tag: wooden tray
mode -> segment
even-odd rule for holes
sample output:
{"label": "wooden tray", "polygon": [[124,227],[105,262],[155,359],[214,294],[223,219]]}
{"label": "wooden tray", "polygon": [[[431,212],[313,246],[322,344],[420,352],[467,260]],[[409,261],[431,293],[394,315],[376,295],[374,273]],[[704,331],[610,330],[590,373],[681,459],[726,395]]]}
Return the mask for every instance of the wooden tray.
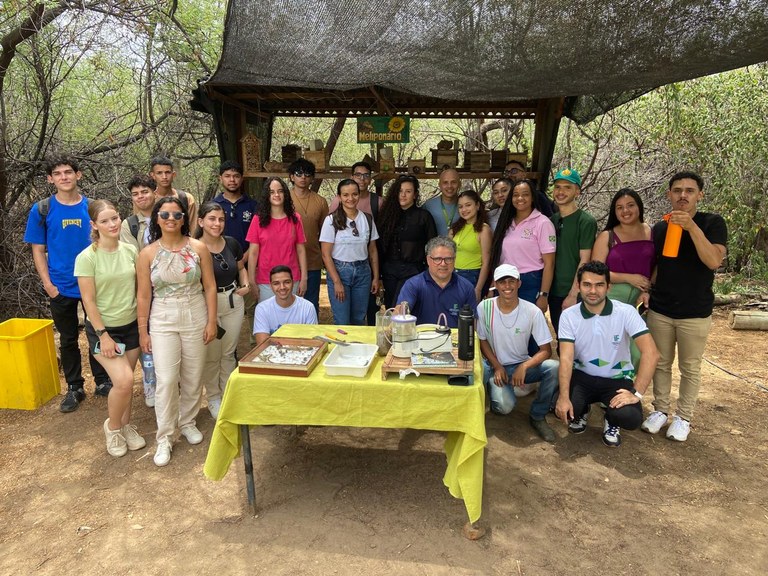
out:
{"label": "wooden tray", "polygon": [[[468,375],[473,373],[474,367],[474,361],[464,361],[458,359],[458,349],[454,346],[452,353],[457,362],[457,366],[422,366],[415,368],[420,374],[441,375]],[[385,381],[390,373],[397,373],[401,370],[413,367],[410,358],[400,358],[393,355],[392,349],[390,349],[382,365],[381,379]]]}
{"label": "wooden tray", "polygon": [[[327,343],[319,340],[313,339],[278,337],[272,337],[253,349],[239,361],[239,371],[243,373],[304,377],[308,377],[320,361],[327,350]],[[258,357],[270,346],[279,346],[288,348],[297,346],[314,348],[315,350],[307,362],[303,364],[286,364],[270,362]]]}

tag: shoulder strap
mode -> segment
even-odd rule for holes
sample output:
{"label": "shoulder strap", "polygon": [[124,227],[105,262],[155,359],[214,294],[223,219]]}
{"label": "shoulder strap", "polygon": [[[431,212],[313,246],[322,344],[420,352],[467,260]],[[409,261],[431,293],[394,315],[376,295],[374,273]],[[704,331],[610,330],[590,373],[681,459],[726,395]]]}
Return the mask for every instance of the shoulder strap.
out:
{"label": "shoulder strap", "polygon": [[138,217],[136,214],[128,216],[127,220],[130,232],[133,237],[138,240],[139,228],[139,222]]}
{"label": "shoulder strap", "polygon": [[371,238],[372,234],[372,227],[373,217],[369,214],[365,212],[362,213],[366,216],[365,217],[368,225],[367,240],[366,244],[370,243]]}
{"label": "shoulder strap", "polygon": [[50,210],[51,196],[39,200],[37,204],[37,208],[40,218],[39,225],[47,231],[47,221],[46,223],[47,216]]}
{"label": "shoulder strap", "polygon": [[238,240],[233,237],[224,235],[225,242],[225,246],[231,253],[236,261],[238,260],[237,255],[239,251],[242,255],[242,248],[240,245]]}

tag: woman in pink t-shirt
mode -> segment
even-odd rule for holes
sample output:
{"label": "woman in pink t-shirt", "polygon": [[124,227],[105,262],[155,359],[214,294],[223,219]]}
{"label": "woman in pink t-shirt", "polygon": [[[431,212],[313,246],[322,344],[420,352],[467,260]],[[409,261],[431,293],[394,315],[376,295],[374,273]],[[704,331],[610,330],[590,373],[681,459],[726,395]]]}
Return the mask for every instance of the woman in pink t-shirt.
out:
{"label": "woman in pink t-shirt", "polygon": [[521,283],[518,294],[520,298],[536,304],[542,311],[546,313],[548,293],[552,284],[555,258],[556,236],[554,226],[550,220],[542,214],[537,204],[539,195],[534,194],[534,184],[529,180],[523,180],[515,183],[507,198],[494,233],[491,258],[492,270],[499,265],[505,263],[516,265],[521,275]]}
{"label": "woman in pink t-shirt", "polygon": [[284,181],[278,177],[266,178],[263,190],[263,198],[259,206],[258,217],[252,219],[246,239],[250,243],[248,263],[249,280],[254,295],[260,302],[274,296],[270,284],[270,272],[275,266],[284,265],[290,267],[294,278],[301,278],[295,285],[296,292],[300,297],[305,293],[307,285],[307,265],[305,247],[306,240],[300,215],[295,212],[289,191]]}

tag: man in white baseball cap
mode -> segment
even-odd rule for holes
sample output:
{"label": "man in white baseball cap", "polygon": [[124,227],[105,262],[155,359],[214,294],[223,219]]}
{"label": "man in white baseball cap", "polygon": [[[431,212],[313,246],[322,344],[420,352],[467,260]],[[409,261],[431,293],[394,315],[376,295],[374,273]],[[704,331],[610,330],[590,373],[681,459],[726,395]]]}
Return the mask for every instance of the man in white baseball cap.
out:
{"label": "man in white baseball cap", "polygon": [[[482,353],[491,368],[486,371],[485,382],[489,389],[492,411],[498,414],[510,414],[518,401],[514,390],[530,383],[540,382],[536,398],[531,404],[529,423],[546,442],[554,442],[556,436],[546,420],[557,386],[559,363],[550,359],[552,354],[551,344],[552,338],[544,315],[537,306],[529,302],[519,299],[520,273],[514,265],[502,264],[495,269],[493,277],[498,296],[483,301],[477,307],[477,332]],[[528,352],[528,343],[531,335],[539,347],[538,351],[531,357]]]}

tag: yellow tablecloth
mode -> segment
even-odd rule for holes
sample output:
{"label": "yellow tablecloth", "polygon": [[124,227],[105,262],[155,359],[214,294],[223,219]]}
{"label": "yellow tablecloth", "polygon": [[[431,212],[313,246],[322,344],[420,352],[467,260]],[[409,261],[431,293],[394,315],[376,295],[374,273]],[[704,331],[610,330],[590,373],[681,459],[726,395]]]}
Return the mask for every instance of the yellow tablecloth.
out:
{"label": "yellow tablecloth", "polygon": [[[483,451],[487,441],[485,427],[485,403],[478,349],[476,349],[474,384],[470,386],[448,386],[446,376],[408,376],[401,381],[396,373],[390,375],[386,381],[381,379],[381,357],[377,357],[366,378],[328,376],[321,362],[308,378],[245,374],[235,371],[228,381],[204,467],[205,476],[214,480],[221,480],[240,451],[240,424],[314,425],[422,429],[448,432],[444,447],[447,458],[447,466],[443,481],[453,496],[464,500],[470,521],[474,522],[480,517],[483,483]],[[285,325],[276,332],[275,336],[308,338],[326,333],[336,333],[336,326]],[[340,338],[350,341],[375,342],[375,329],[371,327],[344,327],[349,334]]]}

